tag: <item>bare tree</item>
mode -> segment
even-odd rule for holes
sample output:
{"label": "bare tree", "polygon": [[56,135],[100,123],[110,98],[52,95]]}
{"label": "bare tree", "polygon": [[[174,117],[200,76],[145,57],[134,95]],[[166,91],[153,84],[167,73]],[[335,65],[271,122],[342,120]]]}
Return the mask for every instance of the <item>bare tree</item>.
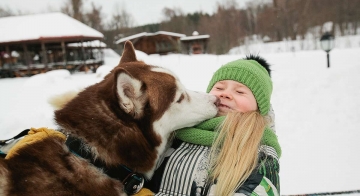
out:
{"label": "bare tree", "polygon": [[210,16],[203,16],[200,21],[199,27],[199,31],[211,35],[208,45],[208,52],[211,53],[222,54],[228,52],[230,48],[237,46],[243,43],[243,38],[248,34],[249,30],[247,23],[247,18],[246,11],[242,9],[237,9],[238,6],[235,1],[228,1],[223,4],[218,3],[216,12]]}
{"label": "bare tree", "polygon": [[0,7],[0,17],[4,17],[11,16],[15,15],[12,11],[11,9],[7,8]]}
{"label": "bare tree", "polygon": [[[294,40],[298,38],[304,38],[308,33],[312,34],[316,42],[323,31],[322,27],[328,22],[333,23],[332,32],[338,32],[342,35],[354,34],[359,33],[357,30],[360,24],[360,0],[256,0],[250,1],[246,4],[246,8],[239,8],[234,0],[223,0],[222,3],[218,3],[217,10],[211,15],[198,12],[191,14],[184,14],[180,8],[171,8],[165,7],[163,10],[163,21],[159,23],[134,27],[134,23],[131,15],[124,9],[117,9],[105,27],[102,23],[101,6],[97,7],[92,3],[92,10],[88,13],[84,13],[82,9],[82,0],[68,0],[62,10],[71,16],[83,22],[85,18],[88,25],[103,32],[105,36],[106,42],[109,46],[116,40],[124,36],[128,36],[132,34],[147,31],[153,32],[160,30],[168,31],[190,35],[195,30],[201,33],[211,35],[208,45],[208,52],[213,53],[222,54],[228,52],[231,48],[245,43],[246,37],[253,35],[257,35],[262,37],[267,36],[273,41],[279,41],[290,38]],[[7,14],[6,10],[0,8],[0,12]]]}
{"label": "bare tree", "polygon": [[165,21],[169,21],[175,18],[180,17],[184,15],[183,10],[182,12],[181,8],[176,8],[176,7],[172,9],[172,8],[165,7],[162,11],[164,18]]}
{"label": "bare tree", "polygon": [[91,27],[99,31],[103,31],[104,27],[103,26],[103,21],[102,23],[103,17],[101,11],[102,10],[102,6],[96,7],[96,6],[92,1],[92,7],[91,11],[85,14],[85,23]]}
{"label": "bare tree", "polygon": [[165,7],[162,11],[163,15],[165,20],[160,24],[160,27],[162,30],[176,32],[181,33],[185,33],[187,24],[187,20],[186,17],[183,12],[180,8],[171,8]]}
{"label": "bare tree", "polygon": [[61,7],[61,12],[65,13],[66,14],[79,21],[84,22],[83,4],[82,0],[69,0],[63,5],[65,6]]}
{"label": "bare tree", "polygon": [[134,22],[133,17],[129,12],[128,13],[124,7],[120,8],[120,6],[116,6],[115,12],[111,17],[110,21],[106,24],[106,28],[103,32],[105,37],[105,43],[110,47],[116,50],[118,49],[118,47],[115,43],[117,40],[125,36],[128,36],[134,33],[137,33],[135,26],[134,28]]}
{"label": "bare tree", "polygon": [[117,8],[112,16],[110,21],[107,26],[108,26],[108,29],[112,29],[119,30],[121,29],[133,27],[134,23],[133,16],[123,8],[121,10],[119,6],[117,6]]}

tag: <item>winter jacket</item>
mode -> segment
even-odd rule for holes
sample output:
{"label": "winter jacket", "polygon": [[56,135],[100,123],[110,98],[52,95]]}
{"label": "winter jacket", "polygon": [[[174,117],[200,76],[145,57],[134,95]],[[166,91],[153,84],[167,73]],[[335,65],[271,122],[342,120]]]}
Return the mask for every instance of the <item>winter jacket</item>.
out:
{"label": "winter jacket", "polygon": [[[172,147],[165,154],[167,155],[161,165],[156,171],[150,182],[146,183],[146,187],[153,191],[158,196],[179,196],[208,196],[213,195],[214,188],[216,185],[210,184],[212,185],[207,184],[209,164],[208,156],[210,151],[210,147],[183,142],[179,140],[175,140]],[[240,195],[279,195],[279,165],[277,160],[278,159],[272,156],[267,156],[262,150],[259,154],[259,166],[236,192],[235,196]],[[261,165],[260,161],[265,161]]]}
{"label": "winter jacket", "polygon": [[[210,184],[206,181],[208,179],[210,146],[190,143],[175,139],[171,148],[166,151],[160,161],[161,162],[150,181],[144,186],[148,188],[159,196],[213,196],[216,184]],[[272,146],[262,145],[259,150],[259,161],[258,166],[244,183],[236,192],[234,196],[247,195],[280,195],[279,170],[279,150],[275,150]],[[272,123],[269,128],[275,129],[274,124]],[[271,117],[273,122],[273,116],[269,116]]]}

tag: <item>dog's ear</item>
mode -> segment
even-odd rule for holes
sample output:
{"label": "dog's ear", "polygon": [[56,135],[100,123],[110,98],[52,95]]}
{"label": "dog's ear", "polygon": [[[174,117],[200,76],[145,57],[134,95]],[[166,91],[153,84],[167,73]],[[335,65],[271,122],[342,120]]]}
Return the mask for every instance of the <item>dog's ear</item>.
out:
{"label": "dog's ear", "polygon": [[129,72],[122,68],[118,69],[117,69],[115,74],[116,76],[116,90],[119,98],[119,102],[120,108],[135,119],[138,119],[142,117],[144,112],[144,108],[146,101],[147,98],[146,93],[143,89],[143,85],[142,81],[135,79]]}
{"label": "dog's ear", "polygon": [[137,61],[134,47],[131,41],[126,41],[124,45],[124,49],[121,57],[120,64],[128,62],[132,62]]}

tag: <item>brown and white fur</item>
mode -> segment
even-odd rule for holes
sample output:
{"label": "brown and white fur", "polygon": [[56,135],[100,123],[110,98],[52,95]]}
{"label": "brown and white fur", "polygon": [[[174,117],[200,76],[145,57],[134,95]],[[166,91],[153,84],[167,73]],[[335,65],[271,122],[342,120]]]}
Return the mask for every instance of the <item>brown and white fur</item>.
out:
{"label": "brown and white fur", "polygon": [[[70,134],[82,139],[86,145],[86,149],[108,166],[125,165],[135,171],[150,177],[154,171],[156,162],[165,149],[166,143],[173,131],[180,128],[192,126],[204,120],[215,116],[217,112],[216,105],[217,100],[215,96],[195,92],[185,89],[176,76],[166,69],[148,65],[143,62],[136,60],[135,52],[131,42],[126,42],[120,63],[100,82],[86,88],[61,108],[55,112],[55,120],[64,134]],[[70,152],[64,142],[54,137],[49,137],[40,141],[22,148],[18,150],[17,154],[10,159],[0,159],[0,195],[9,196],[30,195],[101,195],[105,196],[118,195],[125,195],[121,182],[106,175],[102,170],[95,167],[86,160],[78,157]]]}

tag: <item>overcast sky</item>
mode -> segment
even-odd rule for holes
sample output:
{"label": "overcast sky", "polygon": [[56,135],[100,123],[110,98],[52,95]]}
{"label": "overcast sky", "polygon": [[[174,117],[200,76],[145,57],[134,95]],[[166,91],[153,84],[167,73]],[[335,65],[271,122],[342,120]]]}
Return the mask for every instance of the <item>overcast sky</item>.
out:
{"label": "overcast sky", "polygon": [[[164,7],[173,8],[180,8],[185,13],[192,13],[198,11],[205,12],[211,14],[216,10],[216,6],[218,2],[223,3],[230,0],[83,0],[86,8],[90,7],[93,1],[97,6],[101,5],[102,7],[103,13],[106,18],[110,17],[117,9],[120,10],[124,7],[132,16],[136,25],[140,25],[160,22],[163,18],[162,11]],[[62,6],[64,5],[67,0],[0,0],[0,7],[8,8],[15,12],[20,11],[23,13],[35,13],[53,11],[59,11]],[[239,6],[244,6],[248,0],[235,0]]]}

